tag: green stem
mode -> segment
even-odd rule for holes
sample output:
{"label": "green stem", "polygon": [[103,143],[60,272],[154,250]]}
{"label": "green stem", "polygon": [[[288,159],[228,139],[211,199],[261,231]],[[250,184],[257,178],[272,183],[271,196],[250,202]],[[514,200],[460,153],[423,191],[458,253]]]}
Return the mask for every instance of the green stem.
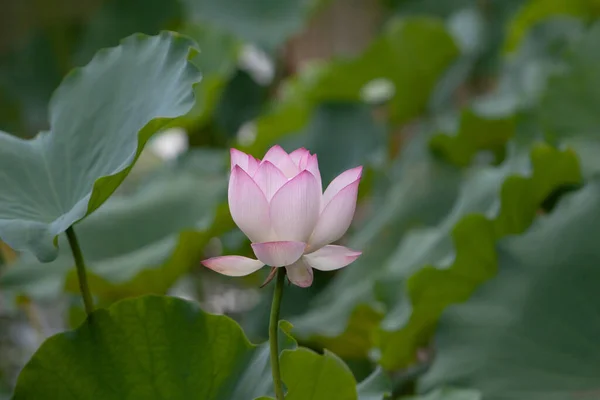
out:
{"label": "green stem", "polygon": [[87,279],[85,263],[77,237],[72,226],[66,230],[66,232],[73,256],[75,262],[81,294],[82,296],[86,313],[89,315],[94,311],[94,307],[92,298]]}
{"label": "green stem", "polygon": [[278,332],[278,326],[281,302],[285,277],[286,271],[284,267],[279,267],[277,273],[276,282],[271,309],[269,329],[270,355],[272,373],[275,392],[277,400],[284,400],[284,395],[279,363]]}

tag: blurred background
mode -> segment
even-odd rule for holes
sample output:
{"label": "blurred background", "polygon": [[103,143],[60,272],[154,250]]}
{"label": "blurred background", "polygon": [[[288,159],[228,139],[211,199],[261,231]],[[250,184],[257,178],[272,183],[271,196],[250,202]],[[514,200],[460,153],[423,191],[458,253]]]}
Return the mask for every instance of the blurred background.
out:
{"label": "blurred background", "polygon": [[[396,395],[413,394],[415,379],[433,359],[430,341],[440,315],[447,306],[466,300],[472,291],[495,274],[495,241],[525,232],[537,216],[548,213],[563,194],[577,188],[600,168],[593,138],[599,124],[600,88],[600,28],[594,21],[600,14],[600,0],[1,0],[0,5],[0,130],[27,139],[48,128],[47,107],[53,91],[72,68],[87,64],[99,49],[118,45],[120,39],[137,32],[152,34],[169,29],[192,37],[201,53],[192,60],[203,73],[194,109],[166,131],[155,136],[116,195],[76,227],[91,274],[91,286],[97,305],[106,306],[123,298],[149,293],[168,294],[198,301],[205,310],[234,317],[255,344],[266,338],[271,287],[258,289],[268,271],[264,270],[244,278],[229,279],[201,267],[200,259],[221,254],[252,254],[249,243],[230,219],[226,199],[230,146],[260,157],[276,142],[288,150],[303,146],[318,154],[324,185],[344,169],[365,165],[355,222],[342,242],[365,253],[357,262],[338,272],[318,273],[311,288],[285,287],[283,317],[290,320],[301,343],[317,350],[327,347],[345,359],[359,381],[380,364],[394,377]],[[8,398],[20,369],[47,336],[77,326],[84,316],[69,250],[61,237],[59,259],[41,265],[31,254],[18,254],[0,242],[0,399]],[[462,271],[449,277],[440,273]]]}

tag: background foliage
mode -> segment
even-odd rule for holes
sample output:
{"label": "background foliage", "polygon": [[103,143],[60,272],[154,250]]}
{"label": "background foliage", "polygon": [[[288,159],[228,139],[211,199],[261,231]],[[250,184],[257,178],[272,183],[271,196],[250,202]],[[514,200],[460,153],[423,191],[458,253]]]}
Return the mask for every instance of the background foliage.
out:
{"label": "background foliage", "polygon": [[[598,189],[600,113],[600,2],[596,0],[258,0],[250,1],[31,0],[0,5],[0,130],[11,134],[0,136],[0,255],[0,398],[35,399],[49,392],[102,400],[123,392],[138,398],[260,399],[272,395],[265,339],[271,288],[258,289],[266,270],[235,281],[199,267],[201,258],[221,254],[251,254],[249,243],[231,221],[226,202],[228,147],[236,147],[260,157],[275,142],[289,150],[303,145],[318,154],[324,182],[356,164],[366,166],[355,222],[343,242],[364,252],[354,264],[338,272],[318,273],[311,289],[285,288],[284,299],[282,331],[282,373],[289,399],[535,400],[600,399],[600,299],[598,279],[600,209]],[[90,284],[97,305],[105,307],[85,322],[71,255],[63,231],[74,222],[90,271]],[[161,133],[184,132],[185,153],[166,158]],[[60,170],[65,148],[77,147],[76,169]],[[98,388],[98,375],[114,385]],[[52,201],[51,188],[61,195]]]}

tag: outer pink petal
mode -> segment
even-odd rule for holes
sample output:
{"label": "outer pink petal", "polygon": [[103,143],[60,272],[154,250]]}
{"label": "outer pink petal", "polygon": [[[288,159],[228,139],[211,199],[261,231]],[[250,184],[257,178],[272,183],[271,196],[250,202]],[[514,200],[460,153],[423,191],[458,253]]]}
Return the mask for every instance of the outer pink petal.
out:
{"label": "outer pink petal", "polygon": [[236,276],[234,277],[249,275],[264,266],[263,262],[249,258],[235,255],[230,256],[224,256],[211,258],[201,261],[203,265],[219,273],[230,276]]}
{"label": "outer pink petal", "polygon": [[260,162],[252,156],[250,155],[248,155],[248,167],[247,171],[250,176],[254,176],[257,171],[259,167]]}
{"label": "outer pink petal", "polygon": [[260,165],[253,179],[257,184],[265,195],[269,202],[273,196],[287,181],[287,179],[279,169],[269,161],[263,161]]}
{"label": "outer pink petal", "polygon": [[309,171],[303,171],[285,184],[275,193],[270,203],[270,220],[276,236],[278,240],[306,242],[314,229],[319,217],[319,212],[321,195],[316,178]]}
{"label": "outer pink petal", "polygon": [[254,242],[262,242],[271,240],[271,226],[269,216],[269,204],[264,194],[260,188],[240,166],[235,166],[231,174],[229,185],[228,199],[230,211],[233,219],[239,228]]}
{"label": "outer pink petal", "polygon": [[323,195],[322,209],[324,209],[329,203],[340,191],[350,184],[360,179],[362,175],[362,171],[363,167],[360,166],[355,168],[347,170],[335,178],[329,185],[325,191]]}
{"label": "outer pink petal", "polygon": [[294,164],[299,167],[301,159],[306,159],[307,155],[311,155],[309,151],[303,147],[295,150],[291,153],[289,155]]}
{"label": "outer pink petal", "polygon": [[309,156],[307,160],[305,169],[312,173],[314,175],[317,180],[320,191],[322,192],[322,183],[320,171],[319,169],[317,156],[316,154],[314,155],[309,155]]}
{"label": "outer pink petal", "polygon": [[241,168],[248,173],[249,176],[253,176],[257,169],[259,164],[257,160],[252,156],[233,148],[230,149],[231,161],[231,171],[237,164]]}
{"label": "outer pink petal", "polygon": [[306,246],[306,243],[293,241],[279,241],[275,242],[253,243],[252,246],[255,254],[260,261],[267,265],[275,267],[279,267],[291,265],[299,259],[302,255]]}
{"label": "outer pink petal", "polygon": [[312,253],[304,255],[303,260],[313,268],[324,271],[329,271],[339,269],[344,267],[355,261],[363,252],[353,250],[343,246],[333,245],[328,245]]}
{"label": "outer pink petal", "polygon": [[321,213],[316,227],[309,240],[309,251],[320,248],[341,238],[350,226],[355,211],[359,182],[359,178],[338,192]]}
{"label": "outer pink petal", "polygon": [[310,287],[313,281],[313,271],[311,267],[304,262],[302,258],[292,265],[286,267],[287,276],[291,283],[295,285],[303,288]]}
{"label": "outer pink petal", "polygon": [[265,155],[262,161],[269,161],[279,168],[284,174],[288,179],[293,177],[298,174],[300,170],[285,151],[278,145],[274,145],[276,146],[271,147]]}

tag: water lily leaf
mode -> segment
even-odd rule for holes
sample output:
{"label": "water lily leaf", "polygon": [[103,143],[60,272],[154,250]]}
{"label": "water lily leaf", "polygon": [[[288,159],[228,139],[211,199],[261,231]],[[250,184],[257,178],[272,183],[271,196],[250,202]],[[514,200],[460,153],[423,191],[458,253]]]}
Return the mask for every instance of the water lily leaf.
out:
{"label": "water lily leaf", "polygon": [[519,400],[600,399],[600,385],[597,378],[600,373],[600,348],[596,345],[600,332],[600,326],[597,322],[600,299],[597,283],[600,278],[600,250],[596,243],[600,231],[600,181],[596,179],[577,192],[563,198],[551,214],[539,218],[531,229],[523,236],[506,238],[498,246],[499,272],[497,276],[477,290],[476,294],[464,304],[447,310],[441,320],[436,337],[436,359],[422,382],[423,389],[441,384],[459,385],[480,390],[483,398],[493,400]]}
{"label": "water lily leaf", "polygon": [[[88,218],[78,224],[76,230],[88,267],[88,276],[92,293],[97,296],[103,305],[126,297],[151,293],[163,294],[185,273],[200,260],[205,244],[211,237],[232,226],[228,221],[229,216],[219,211],[225,199],[227,162],[224,151],[197,151],[187,154],[174,165],[167,166],[134,193],[114,196]],[[78,293],[79,289],[71,255],[65,236],[60,235],[60,257],[48,264],[40,263],[35,257],[25,254],[0,278],[0,287],[41,300],[57,297],[66,283],[66,290]]]}
{"label": "water lily leaf", "polygon": [[120,46],[99,52],[88,65],[69,74],[53,95],[49,109],[51,131],[42,133],[30,141],[21,140],[0,132],[0,185],[3,189],[0,195],[0,238],[17,250],[30,250],[42,261],[51,261],[57,257],[56,236],[98,208],[114,191],[126,176],[149,137],[166,124],[189,111],[193,104],[192,85],[200,80],[199,71],[187,61],[192,42],[180,36],[165,32],[158,36],[134,35],[124,40]]}

